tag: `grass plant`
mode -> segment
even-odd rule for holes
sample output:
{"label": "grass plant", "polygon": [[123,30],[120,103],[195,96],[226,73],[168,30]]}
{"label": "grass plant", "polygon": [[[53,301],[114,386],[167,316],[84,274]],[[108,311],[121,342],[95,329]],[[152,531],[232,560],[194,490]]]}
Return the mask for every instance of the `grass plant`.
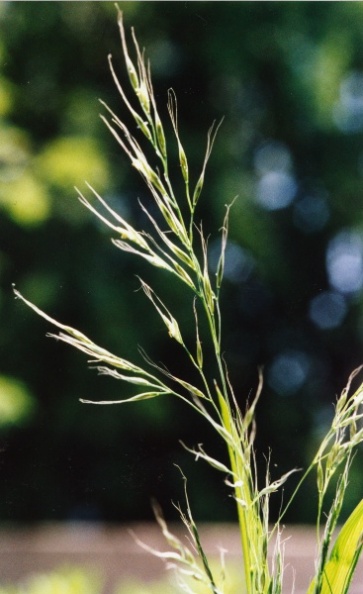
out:
{"label": "grass plant", "polygon": [[[83,333],[52,318],[14,289],[16,296],[60,331],[50,335],[84,352],[99,373],[129,383],[135,391],[125,400],[91,402],[102,405],[137,402],[166,395],[180,399],[211,425],[219,439],[224,442],[228,455],[228,463],[215,459],[200,445],[188,450],[221,473],[231,490],[236,504],[242,551],[240,573],[246,594],[280,594],[283,590],[284,567],[282,521],[286,508],[294,502],[289,500],[276,524],[270,525],[270,496],[278,491],[295,469],[272,481],[267,467],[265,483],[259,485],[254,445],[255,435],[255,413],[262,387],[262,377],[254,397],[242,412],[232,387],[222,349],[222,320],[220,302],[231,205],[227,206],[222,228],[220,256],[215,274],[211,274],[208,259],[208,242],[201,225],[196,219],[197,207],[202,193],[208,163],[220,124],[213,123],[208,133],[204,158],[199,177],[192,183],[188,160],[179,132],[177,100],[173,90],[169,90],[167,106],[177,151],[178,166],[185,190],[183,197],[177,196],[171,176],[167,135],[157,107],[152,81],[150,66],[131,29],[133,51],[129,50],[121,11],[117,9],[122,49],[130,86],[130,97],[121,84],[109,55],[110,70],[122,101],[137,129],[135,135],[119,116],[101,100],[105,111],[102,120],[147,186],[158,212],[139,203],[152,231],[139,231],[119,214],[88,184],[89,197],[77,189],[80,202],[113,231],[113,244],[119,249],[147,261],[150,266],[160,269],[179,284],[180,293],[189,305],[195,321],[195,344],[189,345],[184,337],[185,333],[175,314],[150,285],[140,278],[140,287],[160,318],[171,340],[179,345],[200,380],[192,384],[156,362],[143,352],[144,365],[138,365],[99,346]],[[363,544],[363,500],[359,503],[333,543],[333,539],[347,488],[350,465],[357,447],[363,440],[363,384],[352,390],[359,370],[352,374],[347,386],[337,400],[332,424],[298,486],[312,472],[316,472],[318,497],[316,573],[306,594],[346,594]],[[169,547],[165,552],[153,551],[176,569],[184,591],[195,594],[201,585],[211,594],[227,594],[224,567],[216,572],[204,551],[188,500],[185,477],[186,506],[180,513],[189,537],[188,547],[171,533],[159,509],[154,511]],[[213,348],[215,373],[204,357],[207,341]],[[330,487],[334,480],[336,485],[333,499],[329,500]]]}

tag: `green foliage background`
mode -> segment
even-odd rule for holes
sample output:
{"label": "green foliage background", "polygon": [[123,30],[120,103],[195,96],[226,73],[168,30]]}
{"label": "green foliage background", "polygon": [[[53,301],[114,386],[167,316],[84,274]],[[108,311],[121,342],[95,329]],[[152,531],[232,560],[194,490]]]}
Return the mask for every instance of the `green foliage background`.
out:
{"label": "green foliage background", "polygon": [[[124,115],[107,66],[107,53],[112,52],[121,80],[125,81],[113,2],[12,2],[0,4],[0,378],[1,501],[0,520],[93,519],[129,521],[151,517],[150,496],[156,497],[172,518],[174,512],[169,500],[182,498],[182,485],[175,461],[189,477],[191,503],[197,518],[204,520],[233,519],[234,506],[217,477],[183,451],[178,441],[209,444],[209,432],[178,403],[165,399],[117,408],[97,408],[80,405],[78,398],[119,399],[127,388],[88,369],[82,356],[43,337],[49,327],[12,298],[11,283],[15,282],[23,294],[52,316],[79,329],[110,350],[139,361],[138,344],[156,360],[183,369],[185,364],[140,291],[136,273],[149,281],[151,272],[110,246],[109,235],[77,202],[73,186],[87,180],[139,229],[145,225],[136,199],[148,202],[147,193],[99,119],[99,96],[120,115]],[[238,194],[231,216],[230,273],[223,290],[225,355],[241,406],[257,384],[257,366],[265,366],[265,387],[258,414],[258,456],[268,455],[270,446],[278,476],[292,467],[304,467],[326,422],[332,414],[332,403],[354,367],[362,363],[362,288],[359,280],[363,217],[363,5],[359,2],[120,2],[127,28],[133,24],[151,59],[158,105],[166,117],[166,90],[172,85],[178,97],[181,134],[196,178],[202,163],[206,131],[213,120],[226,116],[209,166],[209,177],[200,204],[200,219],[210,235],[210,249],[213,256],[226,205]],[[356,262],[356,290],[338,292],[333,286],[327,263],[328,246],[342,231],[348,235]],[[296,189],[292,200],[283,207],[269,210],[258,197],[266,167],[288,174]],[[313,298],[332,290],[342,315],[332,327],[322,328],[310,316]],[[187,325],[192,305],[181,300],[178,286],[169,286],[162,274],[153,280]],[[289,521],[312,520],[316,502],[303,491]],[[351,504],[360,499],[363,488],[362,453],[352,471]],[[175,170],[176,187],[183,183]]]}

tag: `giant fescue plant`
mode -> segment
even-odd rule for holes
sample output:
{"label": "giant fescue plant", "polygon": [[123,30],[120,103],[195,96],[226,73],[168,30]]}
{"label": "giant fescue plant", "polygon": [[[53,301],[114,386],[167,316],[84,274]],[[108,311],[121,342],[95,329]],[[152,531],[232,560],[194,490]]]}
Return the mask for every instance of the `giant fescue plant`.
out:
{"label": "giant fescue plant", "polygon": [[[137,230],[121,216],[89,185],[90,199],[78,190],[80,202],[112,230],[114,246],[145,260],[153,267],[160,269],[178,284],[180,293],[189,304],[195,320],[195,343],[192,347],[185,342],[183,329],[174,314],[149,284],[140,279],[141,288],[159,315],[171,340],[179,344],[200,379],[193,384],[173,373],[143,353],[144,366],[137,365],[100,347],[80,331],[54,320],[14,289],[17,297],[60,330],[56,338],[84,352],[99,372],[131,384],[135,392],[127,399],[119,402],[134,402],[167,395],[181,399],[208,423],[225,445],[228,455],[228,463],[213,458],[200,445],[188,451],[219,471],[232,491],[235,500],[242,548],[241,573],[246,594],[280,594],[283,588],[284,565],[281,526],[284,509],[275,525],[270,525],[269,502],[271,494],[277,492],[294,470],[271,482],[268,467],[264,484],[258,484],[254,446],[255,432],[255,411],[261,390],[262,380],[255,396],[244,411],[239,407],[222,353],[222,328],[220,304],[220,292],[223,278],[230,206],[227,207],[221,233],[221,249],[215,276],[209,273],[207,240],[196,218],[196,211],[202,192],[208,163],[219,126],[214,123],[209,130],[203,165],[195,184],[190,178],[188,160],[179,133],[176,95],[169,90],[167,106],[177,149],[178,163],[185,188],[183,197],[177,196],[170,175],[169,151],[153,88],[150,67],[132,29],[134,58],[129,52],[121,13],[118,9],[118,21],[124,58],[131,89],[130,98],[122,87],[109,57],[111,73],[124,105],[131,115],[138,132],[134,135],[123,121],[104,102],[105,114],[102,119],[148,188],[159,214],[140,203],[140,207],[148,219],[150,232]],[[333,541],[348,483],[349,470],[356,447],[363,441],[363,383],[354,393],[351,387],[356,371],[338,399],[332,424],[296,490],[309,473],[316,472],[318,497],[316,572],[307,594],[343,594],[347,592],[363,543],[363,499],[358,505]],[[205,553],[189,504],[186,491],[186,506],[179,512],[189,534],[189,547],[170,533],[160,511],[156,509],[156,516],[170,549],[158,554],[176,567],[185,592],[194,592],[193,579],[205,585],[206,591],[218,594],[224,593],[223,571],[215,573]],[[211,375],[204,361],[206,339],[210,341],[214,355],[216,372]],[[208,337],[201,338],[202,323],[206,324]],[[150,161],[150,146],[158,165]],[[335,487],[335,497],[330,496],[332,483]],[[114,404],[118,402],[101,401],[96,404]]]}

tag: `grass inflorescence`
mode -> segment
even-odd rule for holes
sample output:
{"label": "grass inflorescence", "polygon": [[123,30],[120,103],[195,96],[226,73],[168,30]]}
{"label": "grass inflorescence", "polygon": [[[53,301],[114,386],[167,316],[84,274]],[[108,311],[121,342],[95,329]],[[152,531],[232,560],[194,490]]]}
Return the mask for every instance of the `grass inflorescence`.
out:
{"label": "grass inflorescence", "polygon": [[[17,296],[60,331],[54,337],[84,352],[99,372],[129,383],[137,392],[120,401],[98,401],[93,404],[111,404],[140,401],[165,395],[179,398],[205,419],[225,445],[228,453],[228,463],[215,459],[200,445],[195,448],[186,448],[195,456],[221,472],[235,499],[242,547],[241,572],[246,594],[281,594],[283,588],[284,566],[281,522],[289,500],[276,524],[270,525],[269,504],[271,494],[279,491],[294,469],[271,483],[268,467],[264,485],[258,483],[254,444],[255,434],[255,412],[262,386],[262,377],[255,395],[244,413],[238,405],[222,352],[222,323],[220,303],[231,204],[227,206],[221,232],[221,247],[216,273],[211,276],[208,261],[208,242],[202,227],[195,218],[219,124],[213,123],[207,135],[207,143],[200,173],[194,185],[191,181],[188,160],[179,132],[177,99],[173,90],[169,90],[167,106],[177,149],[177,160],[184,187],[184,197],[177,196],[171,179],[167,135],[156,103],[149,64],[132,29],[133,58],[128,46],[121,11],[117,9],[122,49],[131,90],[131,98],[122,86],[109,56],[110,71],[124,106],[134,122],[140,141],[119,116],[102,101],[105,111],[102,120],[147,186],[159,213],[157,220],[149,207],[139,204],[148,221],[150,232],[137,230],[119,214],[89,185],[90,199],[77,189],[80,202],[112,230],[114,237],[112,241],[117,248],[147,261],[150,266],[161,269],[179,283],[183,297],[190,305],[195,325],[195,346],[186,345],[183,328],[175,315],[151,286],[140,278],[141,289],[160,317],[169,337],[181,347],[199,379],[194,385],[153,361],[143,352],[145,366],[137,365],[102,348],[78,330],[54,320],[14,289]],[[350,465],[356,448],[363,440],[362,415],[363,390],[362,385],[351,395],[350,381],[337,401],[333,422],[298,487],[309,473],[316,471],[318,496],[316,573],[307,594],[346,594],[362,545],[363,523],[363,503],[357,506],[332,547],[332,541],[347,487]],[[192,513],[185,487],[186,509],[179,512],[189,534],[190,546],[186,546],[170,532],[159,508],[155,507],[156,516],[169,547],[165,552],[153,551],[177,569],[184,591],[194,593],[193,582],[204,585],[212,594],[224,594],[225,567],[216,575],[204,551]],[[216,374],[210,375],[210,366],[205,364],[205,331],[201,341],[200,320],[202,316],[208,332],[207,340],[212,348]],[[336,482],[335,496],[328,502],[328,488],[334,478]],[[155,163],[146,156],[151,149]]]}

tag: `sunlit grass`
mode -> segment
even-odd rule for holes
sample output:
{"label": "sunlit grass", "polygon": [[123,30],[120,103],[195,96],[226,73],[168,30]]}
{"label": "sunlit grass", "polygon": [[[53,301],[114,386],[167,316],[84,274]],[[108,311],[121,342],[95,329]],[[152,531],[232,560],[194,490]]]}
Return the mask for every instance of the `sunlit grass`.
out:
{"label": "sunlit grass", "polygon": [[[231,204],[227,204],[220,236],[220,251],[215,274],[210,273],[208,246],[208,238],[196,214],[219,124],[213,123],[209,131],[199,176],[191,180],[188,160],[179,131],[177,99],[173,91],[169,90],[167,106],[177,151],[177,164],[184,189],[183,196],[177,194],[170,173],[168,138],[158,111],[151,78],[150,66],[132,30],[134,57],[128,48],[121,12],[117,13],[125,64],[131,88],[130,98],[122,87],[109,56],[111,73],[123,103],[136,127],[135,136],[127,124],[102,101],[105,111],[102,120],[145,183],[154,202],[153,209],[140,202],[140,208],[147,220],[150,231],[139,230],[113,209],[91,185],[87,184],[87,194],[78,190],[79,201],[112,231],[114,245],[122,251],[133,254],[164,274],[169,281],[178,283],[180,299],[186,302],[194,319],[194,341],[191,345],[185,336],[189,336],[173,309],[149,284],[140,278],[140,287],[159,318],[166,333],[198,377],[193,383],[155,361],[141,349],[143,363],[139,364],[109,352],[83,333],[52,318],[15,290],[15,295],[60,331],[54,337],[84,352],[98,372],[130,384],[130,395],[126,399],[114,401],[81,402],[106,405],[136,402],[167,396],[180,399],[214,429],[217,439],[224,442],[229,462],[213,458],[198,441],[196,447],[184,446],[192,455],[213,467],[229,487],[235,501],[241,542],[241,562],[237,585],[225,568],[223,557],[216,565],[206,554],[189,504],[186,478],[181,474],[185,490],[185,505],[178,507],[189,540],[183,541],[171,533],[160,509],[155,505],[155,514],[167,544],[165,550],[157,550],[141,545],[175,569],[178,581],[184,592],[223,594],[282,594],[284,578],[284,550],[282,542],[282,519],[293,498],[282,508],[280,518],[270,525],[270,496],[281,491],[282,485],[297,471],[293,469],[275,480],[271,480],[268,461],[264,466],[265,480],[260,484],[254,443],[256,431],[255,413],[262,387],[262,375],[253,397],[241,410],[231,383],[223,351],[222,322],[220,296],[223,279]],[[354,568],[362,548],[363,520],[363,505],[359,504],[341,531],[341,537],[332,549],[333,537],[347,489],[351,462],[357,447],[363,440],[363,387],[353,388],[359,370],[354,373],[337,401],[332,424],[297,487],[296,491],[309,473],[316,472],[318,497],[316,575],[308,590],[309,594],[346,594]],[[206,362],[206,343],[214,355]],[[333,483],[336,489],[332,500],[329,495]],[[340,554],[343,542],[345,555]]]}

